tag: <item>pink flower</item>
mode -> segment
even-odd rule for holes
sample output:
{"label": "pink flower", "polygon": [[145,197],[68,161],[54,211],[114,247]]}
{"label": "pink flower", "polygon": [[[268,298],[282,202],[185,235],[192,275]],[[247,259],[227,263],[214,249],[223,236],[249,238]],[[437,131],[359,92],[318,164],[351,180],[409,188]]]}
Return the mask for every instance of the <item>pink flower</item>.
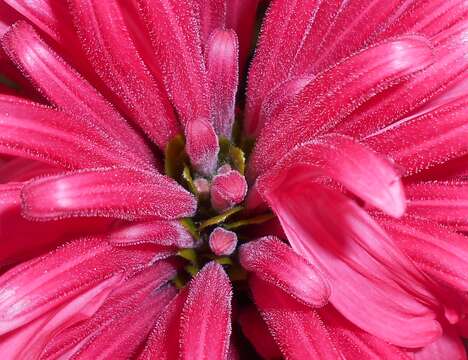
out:
{"label": "pink flower", "polygon": [[[468,337],[468,142],[468,5],[466,0],[390,0],[386,1],[254,0],[0,0],[0,153],[0,354],[7,359],[232,359],[260,357],[268,359],[467,359],[461,337]],[[246,71],[257,11],[260,18],[265,9],[258,45]],[[240,90],[247,79],[246,95]]]}

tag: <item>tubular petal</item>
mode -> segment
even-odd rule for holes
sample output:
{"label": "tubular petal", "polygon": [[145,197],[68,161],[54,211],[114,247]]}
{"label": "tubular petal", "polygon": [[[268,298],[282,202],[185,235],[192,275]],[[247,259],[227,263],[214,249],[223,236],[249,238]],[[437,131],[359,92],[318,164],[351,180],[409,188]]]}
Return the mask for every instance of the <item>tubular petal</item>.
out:
{"label": "tubular petal", "polygon": [[125,270],[130,272],[134,267],[146,265],[151,259],[153,255],[149,249],[136,248],[128,250],[114,249],[100,238],[75,240],[74,241],[48,254],[21,264],[5,273],[0,279],[0,333],[5,334],[44,315],[53,308],[80,296],[87,290],[98,285],[107,279]]}
{"label": "tubular petal", "polygon": [[71,5],[72,13],[84,48],[96,71],[106,84],[125,105],[130,118],[145,131],[148,136],[164,151],[166,144],[180,131],[172,106],[167,98],[164,90],[151,75],[139,55],[127,28],[120,5],[114,0],[103,1],[97,0],[72,0]]}
{"label": "tubular petal", "polygon": [[196,201],[194,197],[171,179],[156,173],[147,172],[126,168],[100,168],[102,169],[87,170],[33,180],[22,189],[22,197],[24,213],[27,217],[39,220],[50,220],[67,217],[112,217],[131,220],[135,218],[150,216],[166,219],[173,219],[183,217],[192,216],[196,209]]}
{"label": "tubular petal", "polygon": [[403,192],[403,188],[398,176],[388,161],[348,137],[331,134],[299,145],[282,158],[274,168],[257,179],[257,187],[262,194],[267,197],[269,192],[273,192],[286,181],[306,182],[312,179],[316,179],[322,176],[327,176],[343,185],[365,201],[393,216],[399,217],[405,212],[405,198]]}
{"label": "tubular petal", "polygon": [[267,237],[243,245],[240,249],[240,263],[246,270],[252,272],[259,278],[279,288],[297,300],[309,306],[316,307],[324,306],[328,301],[331,291],[327,281],[318,269],[302,257],[296,253],[288,246],[275,237]]}
{"label": "tubular petal", "polygon": [[384,43],[365,50],[347,59],[319,75],[304,88],[276,117],[272,118],[262,130],[252,154],[251,161],[251,174],[259,175],[278,161],[284,154],[295,146],[319,134],[325,133],[342,121],[354,110],[380,92],[411,74],[425,68],[430,64],[433,57],[431,48],[425,39],[413,36],[407,36],[393,41]]}
{"label": "tubular petal", "polygon": [[129,157],[137,163],[148,167],[148,162],[152,162],[152,156],[143,140],[131,129],[125,121],[101,95],[49,47],[42,41],[32,27],[24,22],[17,22],[2,39],[2,45],[9,56],[17,65],[27,77],[33,81],[50,101],[66,113],[81,119],[96,129],[109,147],[125,158]]}
{"label": "tubular petal", "polygon": [[40,359],[57,359],[66,357],[73,358],[100,359],[109,358],[130,358],[136,355],[139,347],[143,344],[154,322],[176,293],[174,288],[164,285],[169,279],[175,275],[175,268],[170,262],[160,262],[155,265],[144,270],[127,280],[109,296],[107,300],[91,318],[85,321],[68,328],[54,337],[46,346]]}
{"label": "tubular petal", "polygon": [[258,47],[249,72],[245,129],[246,134],[250,136],[256,136],[264,124],[259,123],[259,113],[262,102],[271,89],[288,78],[295,61],[298,52],[303,44],[303,39],[310,30],[320,4],[320,0],[279,0],[272,2],[263,23]]}
{"label": "tubular petal", "polygon": [[205,175],[211,175],[214,171],[217,164],[219,148],[218,138],[212,125],[208,119],[204,118],[195,118],[188,121],[185,132],[186,138],[186,144],[185,148],[193,166],[200,172]]}
{"label": "tubular petal", "polygon": [[468,226],[468,182],[464,181],[441,181],[439,182],[422,182],[407,186],[408,198],[408,214],[434,221],[438,221],[444,223],[449,224],[463,228]]}
{"label": "tubular petal", "polygon": [[364,211],[342,194],[314,183],[303,183],[296,186],[288,186],[269,198],[269,203],[281,222],[292,248],[323,270],[328,276],[332,290],[330,301],[346,318],[364,330],[396,345],[406,347],[421,347],[435,340],[441,333],[440,325],[434,320],[435,314],[432,309],[437,301],[428,290],[431,284],[420,272],[409,259],[403,255],[384,232]]}
{"label": "tubular petal", "polygon": [[231,0],[194,0],[195,3],[198,3],[200,23],[201,37],[202,44],[202,48],[208,47],[208,42],[214,30],[221,28],[225,28],[226,20],[226,12],[227,4]]}
{"label": "tubular petal", "polygon": [[180,116],[181,120],[184,125],[191,119],[202,118],[211,119],[210,113],[206,69],[202,54],[199,22],[196,18],[197,10],[193,0],[186,0],[182,1],[176,0],[137,0],[140,6],[141,14],[145,20],[150,33],[154,50],[158,55],[159,67],[164,79],[164,83],[172,101]]}
{"label": "tubular petal", "polygon": [[410,175],[468,153],[468,147],[465,141],[468,131],[466,120],[468,113],[468,99],[464,95],[425,113],[404,119],[365,139],[364,143],[377,151],[390,157],[404,169],[404,175]]}
{"label": "tubular petal", "polygon": [[113,244],[121,246],[128,245],[134,245],[150,243],[151,244],[166,246],[174,246],[178,248],[190,248],[194,246],[194,240],[185,228],[178,221],[156,220],[149,220],[136,223],[130,223],[119,226],[116,229],[109,233],[109,241]]}
{"label": "tubular petal", "polygon": [[232,126],[234,121],[234,112],[239,73],[238,66],[238,41],[235,32],[231,30],[216,29],[213,32],[207,44],[207,63],[208,79],[210,84],[211,104],[213,119],[213,123],[217,134],[231,139]]}
{"label": "tubular petal", "polygon": [[315,310],[296,302],[286,294],[272,285],[260,279],[254,275],[250,279],[249,284],[252,291],[254,300],[257,306],[281,350],[284,356],[289,359],[335,360],[340,358],[331,341],[330,335]]}
{"label": "tubular petal", "polygon": [[211,262],[204,267],[190,283],[187,298],[182,311],[181,318],[180,340],[181,342],[181,359],[210,359],[214,360],[223,359],[227,359],[228,353],[229,341],[231,330],[231,303],[232,291],[230,282],[221,265]]}

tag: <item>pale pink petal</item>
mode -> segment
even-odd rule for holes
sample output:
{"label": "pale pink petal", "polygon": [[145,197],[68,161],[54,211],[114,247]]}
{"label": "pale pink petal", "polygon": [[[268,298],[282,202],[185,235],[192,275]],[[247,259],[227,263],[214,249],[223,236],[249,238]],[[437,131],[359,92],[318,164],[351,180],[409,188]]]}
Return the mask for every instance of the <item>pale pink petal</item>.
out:
{"label": "pale pink petal", "polygon": [[170,360],[179,359],[180,337],[179,338],[180,318],[187,296],[187,288],[178,293],[176,297],[166,307],[154,325],[154,329],[149,336],[144,349],[138,359],[141,360]]}
{"label": "pale pink petal", "polygon": [[252,291],[254,300],[257,306],[281,350],[284,356],[289,359],[331,360],[339,359],[339,355],[336,351],[331,341],[330,335],[315,310],[310,308],[295,301],[286,294],[272,285],[252,275],[249,283]]}
{"label": "pale pink petal", "polygon": [[93,170],[86,170],[32,180],[22,189],[22,196],[24,213],[27,217],[42,220],[49,220],[67,217],[92,217],[96,216],[120,218],[129,220],[140,217],[151,216],[167,219],[171,219],[193,215],[196,209],[196,199],[173,180],[160,174],[136,170],[128,168],[102,168]]}
{"label": "pale pink petal", "polygon": [[192,0],[181,1],[177,0],[137,0],[140,6],[141,13],[147,24],[151,37],[154,50],[158,56],[158,65],[163,76],[165,85],[172,101],[180,116],[181,120],[184,125],[191,119],[203,118],[210,119],[210,113],[206,70],[202,53],[199,22],[196,18],[197,12],[197,7]]}
{"label": "pale pink petal", "polygon": [[193,118],[187,122],[185,130],[186,144],[185,149],[194,168],[205,175],[211,175],[214,171],[217,165],[219,149],[219,142],[213,126],[207,118]]}
{"label": "pale pink petal", "polygon": [[207,45],[207,67],[209,84],[210,84],[211,104],[213,119],[213,123],[217,134],[231,139],[232,126],[234,122],[234,112],[239,73],[238,64],[238,42],[236,34],[233,30],[227,30],[217,29],[213,31]]}
{"label": "pale pink petal", "polygon": [[153,255],[151,249],[137,248],[121,250],[113,248],[100,238],[89,238],[75,241],[43,256],[24,263],[10,270],[0,277],[0,333],[5,334],[40,317],[55,307],[65,303],[79,296],[86,291],[125,269],[129,271],[136,266],[144,266],[150,261]]}
{"label": "pale pink petal", "polygon": [[466,121],[468,114],[468,99],[463,96],[425,113],[404,119],[365,139],[364,143],[377,151],[390,157],[403,169],[405,175],[410,175],[468,153],[468,147],[464,141],[468,133],[468,128]]}
{"label": "pale pink petal", "polygon": [[327,306],[318,312],[332,335],[332,339],[337,349],[345,359],[352,360],[378,360],[382,359],[389,360],[411,360],[409,356],[402,350],[380,339],[361,330],[355,326],[338,313],[332,306]]}
{"label": "pale pink petal", "polygon": [[252,172],[258,174],[274,164],[289,150],[295,146],[321,133],[325,133],[345,119],[351,112],[383,90],[403,80],[406,76],[423,69],[430,65],[432,58],[432,51],[425,39],[413,36],[407,36],[393,41],[384,43],[365,50],[348,58],[339,64],[320,74],[305,87],[277,116],[268,121],[268,125],[264,127],[253,151],[251,160]]}
{"label": "pale pink petal", "polygon": [[414,359],[417,360],[466,360],[467,358],[465,347],[459,335],[455,331],[446,329],[442,337],[418,351],[414,352]]}
{"label": "pale pink petal", "polygon": [[290,247],[283,243],[278,238],[272,237],[267,237],[242,245],[239,254],[241,265],[248,271],[253,273],[259,278],[279,288],[297,300],[309,306],[316,307],[324,306],[328,301],[331,292],[330,287],[326,279],[318,269],[301,256],[293,251]]}
{"label": "pale pink petal", "polygon": [[138,164],[145,164],[153,158],[144,142],[125,121],[100,94],[49,47],[42,41],[32,27],[24,22],[19,22],[12,27],[2,40],[3,47],[12,60],[40,89],[43,94],[54,104],[67,113],[80,118],[90,126],[94,126],[95,130],[100,133],[102,138],[106,140],[106,144],[118,154],[125,158],[129,157]]}
{"label": "pale pink petal", "polygon": [[346,318],[361,328],[379,337],[396,345],[408,347],[421,347],[433,341],[441,334],[440,325],[434,319],[436,315],[432,309],[437,301],[427,289],[431,284],[420,272],[411,261],[402,254],[392,241],[367,213],[345,196],[337,192],[309,182],[284,187],[273,195],[269,202],[281,222],[290,243],[294,249],[325,272],[329,279],[332,290],[330,301]]}
{"label": "pale pink petal", "polygon": [[208,42],[214,30],[220,28],[224,28],[226,23],[226,12],[227,4],[231,0],[194,0],[195,3],[198,3],[202,46],[204,48],[209,46]]}
{"label": "pale pink petal", "polygon": [[175,288],[163,285],[175,275],[175,268],[168,262],[160,262],[155,265],[141,272],[129,279],[120,287],[113,292],[99,309],[90,319],[72,326],[58,334],[46,345],[45,350],[42,354],[41,359],[55,359],[79,355],[79,357],[92,359],[101,358],[130,358],[136,355],[139,349],[143,344],[155,321],[164,308],[176,294]]}
{"label": "pale pink petal", "polygon": [[113,91],[116,98],[123,102],[128,115],[163,151],[167,144],[179,131],[179,126],[171,105],[163,88],[152,76],[139,55],[125,22],[123,10],[115,0],[104,1],[96,0],[75,0],[70,3],[72,12],[82,44],[95,70],[102,79]]}
{"label": "pale pink petal", "polygon": [[288,153],[272,170],[268,171],[257,180],[257,186],[262,195],[268,199],[268,193],[273,192],[282,186],[285,181],[299,183],[316,179],[322,176],[327,176],[340,183],[345,187],[370,204],[381,209],[392,216],[401,216],[405,210],[405,199],[402,185],[398,176],[389,161],[348,137],[332,134],[301,144]]}
{"label": "pale pink petal", "polygon": [[174,246],[180,248],[190,248],[194,246],[194,239],[182,225],[179,221],[156,220],[149,220],[136,223],[130,223],[121,225],[109,233],[108,241],[117,246],[135,245],[142,244],[152,244],[166,246]]}
{"label": "pale pink petal", "polygon": [[211,199],[211,203],[214,209],[219,212],[223,212],[242,202],[246,196],[248,188],[247,183],[243,175],[241,175],[237,170],[230,170],[230,171],[216,175],[212,182],[210,191]]}
{"label": "pale pink petal", "polygon": [[89,167],[109,166],[121,164],[130,164],[130,160],[126,162],[119,155],[105,147],[99,134],[86,123],[80,123],[73,118],[62,112],[15,97],[0,95],[0,152],[4,154],[15,155],[42,161],[54,165],[70,169],[77,169]]}
{"label": "pale pink petal", "polygon": [[254,306],[250,305],[250,306],[242,308],[239,314],[239,323],[243,333],[254,347],[257,353],[265,359],[270,360],[281,359],[281,353],[261,316],[255,308]]}
{"label": "pale pink petal", "polygon": [[231,256],[236,249],[238,242],[237,233],[227,230],[226,230],[221,227],[216,227],[211,233],[209,237],[209,245],[211,250],[215,255],[220,256]]}
{"label": "pale pink petal", "polygon": [[221,266],[215,262],[211,262],[204,267],[190,283],[187,298],[181,316],[180,342],[181,344],[181,359],[226,359],[228,354],[229,340],[231,332],[231,304],[232,290],[229,279]]}
{"label": "pale pink petal", "polygon": [[249,73],[247,96],[245,131],[249,136],[257,135],[263,124],[259,122],[259,114],[262,103],[268,93],[275,87],[287,79],[295,62],[297,54],[303,44],[303,39],[310,30],[311,25],[315,18],[320,2],[315,0],[279,0],[271,3],[261,30],[259,43]]}
{"label": "pale pink petal", "polygon": [[408,213],[412,215],[434,221],[451,224],[462,228],[468,226],[468,183],[465,181],[442,181],[438,182],[422,182],[413,184],[407,186],[408,200]]}

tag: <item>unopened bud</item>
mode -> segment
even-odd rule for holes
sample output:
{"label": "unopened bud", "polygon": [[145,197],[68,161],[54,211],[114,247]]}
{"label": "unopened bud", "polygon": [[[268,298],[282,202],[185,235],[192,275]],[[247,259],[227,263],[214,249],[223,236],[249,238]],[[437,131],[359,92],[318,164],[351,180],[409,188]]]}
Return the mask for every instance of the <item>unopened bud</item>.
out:
{"label": "unopened bud", "polygon": [[216,211],[221,212],[228,210],[243,201],[247,192],[247,183],[244,177],[238,171],[232,170],[225,173],[219,174],[215,176],[212,182],[210,194],[211,196],[211,205]]}
{"label": "unopened bud", "polygon": [[216,227],[210,235],[209,240],[209,244],[212,251],[215,255],[220,256],[228,256],[232,254],[235,250],[238,242],[237,236],[234,232],[226,230],[220,227]]}

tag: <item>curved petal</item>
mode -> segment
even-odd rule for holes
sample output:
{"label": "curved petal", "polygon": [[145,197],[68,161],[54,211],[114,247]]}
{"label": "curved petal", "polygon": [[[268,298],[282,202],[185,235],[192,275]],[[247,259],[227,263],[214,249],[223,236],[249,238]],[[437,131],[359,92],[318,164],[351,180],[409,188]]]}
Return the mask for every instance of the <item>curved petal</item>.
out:
{"label": "curved petal", "polygon": [[32,180],[22,189],[22,197],[24,214],[28,217],[40,220],[49,220],[67,217],[92,217],[97,216],[118,218],[131,220],[137,217],[154,216],[165,219],[172,219],[194,215],[197,206],[195,198],[173,180],[160,174],[125,168],[102,168],[69,173]]}
{"label": "curved petal", "polygon": [[227,359],[231,329],[231,304],[232,290],[229,279],[220,265],[212,261],[204,267],[190,283],[186,300],[181,315],[180,342],[181,342],[181,359]]}
{"label": "curved petal", "polygon": [[151,75],[139,55],[125,23],[123,10],[115,0],[104,1],[94,0],[75,0],[70,2],[73,15],[81,41],[94,68],[101,78],[113,91],[116,97],[125,104],[129,117],[164,151],[166,145],[180,130],[171,105],[163,88]]}
{"label": "curved petal", "polygon": [[414,352],[414,360],[444,360],[448,359],[459,360],[467,360],[466,349],[459,335],[455,331],[447,329],[444,333],[442,337],[418,351]]}
{"label": "curved petal", "polygon": [[253,275],[250,279],[249,284],[252,291],[254,300],[257,306],[281,350],[284,356],[289,359],[335,360],[340,358],[333,345],[330,336],[322,321],[314,310],[297,302],[284,293],[273,285],[267,283]]}
{"label": "curved petal", "polygon": [[435,340],[441,333],[440,325],[435,319],[433,308],[437,301],[428,290],[432,285],[398,249],[392,241],[364,210],[340,193],[309,182],[286,187],[272,195],[269,200],[270,205],[280,220],[291,245],[294,249],[325,272],[329,279],[332,290],[330,301],[345,317],[364,330],[396,345],[407,347],[421,347]]}
{"label": "curved petal", "polygon": [[403,188],[398,176],[389,162],[382,158],[377,154],[356,142],[352,139],[341,135],[327,135],[299,145],[282,158],[274,168],[258,178],[256,186],[262,195],[268,199],[268,194],[283,186],[284,181],[299,183],[317,179],[322,176],[326,176],[340,183],[365,201],[393,216],[402,216],[405,210],[405,198],[403,192]]}
{"label": "curved petal", "polygon": [[222,0],[195,0],[196,3],[198,3],[200,23],[201,36],[202,46],[204,48],[206,47],[210,37],[215,29],[221,28],[225,28],[226,20],[226,16],[227,4],[230,1]]}
{"label": "curved petal", "polygon": [[272,118],[262,130],[252,154],[250,162],[251,173],[259,175],[278,161],[285,153],[301,143],[310,139],[315,136],[328,132],[347,117],[355,109],[387,88],[401,81],[407,76],[423,69],[430,65],[433,58],[432,51],[426,39],[414,36],[407,36],[369,48],[348,58],[337,65],[320,74],[303,89],[276,117]]}
{"label": "curved petal", "polygon": [[242,245],[239,255],[241,264],[247,271],[252,272],[259,278],[279,288],[297,300],[307,305],[314,307],[320,307],[325,305],[328,301],[331,292],[330,287],[327,281],[317,268],[295,252],[288,246],[275,237],[267,237]]}

